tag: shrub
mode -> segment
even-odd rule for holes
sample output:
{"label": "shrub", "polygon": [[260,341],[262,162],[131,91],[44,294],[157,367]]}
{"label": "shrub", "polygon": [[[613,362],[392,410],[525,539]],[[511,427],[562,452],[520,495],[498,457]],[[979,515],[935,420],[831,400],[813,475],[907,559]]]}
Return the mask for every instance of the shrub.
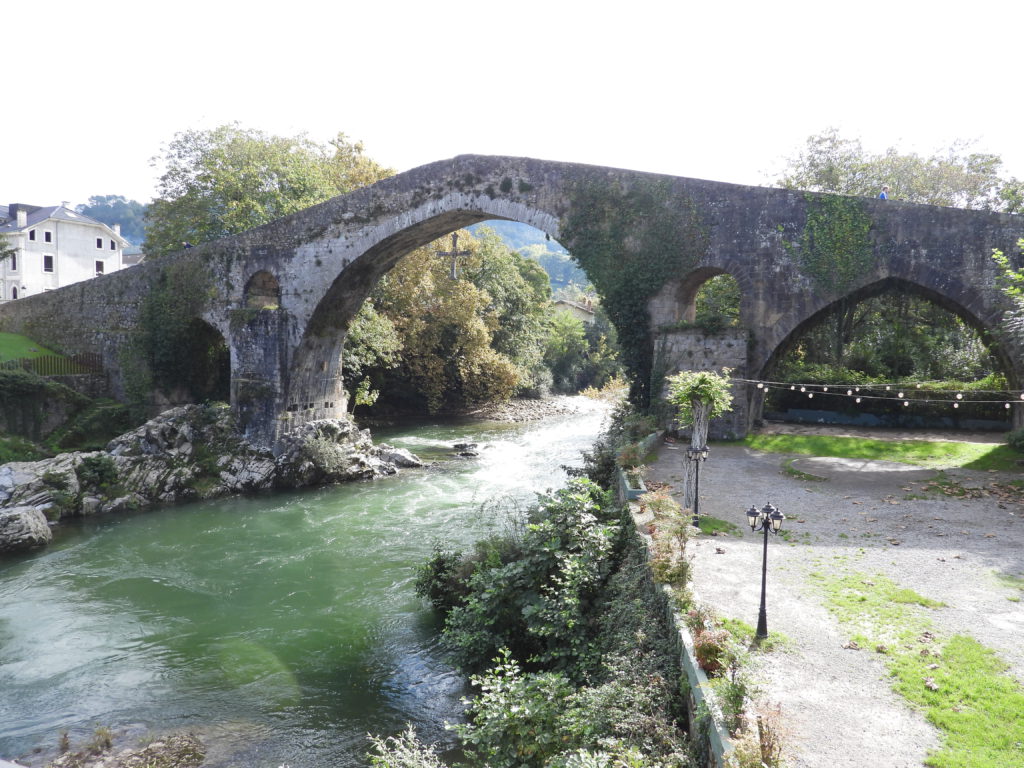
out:
{"label": "shrub", "polygon": [[459,577],[460,566],[462,562],[462,553],[454,550],[446,549],[439,544],[435,544],[430,558],[418,568],[414,588],[417,595],[429,601],[437,610],[447,613],[465,593],[464,583]]}
{"label": "shrub", "polygon": [[410,725],[406,731],[396,736],[383,739],[371,736],[370,738],[373,751],[368,755],[372,768],[444,768],[433,747],[424,745],[419,740],[414,729]]}
{"label": "shrub", "polygon": [[1024,428],[1019,428],[1010,432],[1007,437],[1007,442],[1010,447],[1016,451],[1024,453]]}
{"label": "shrub", "polygon": [[468,595],[448,615],[444,632],[445,640],[463,667],[480,669],[503,647],[510,648],[514,656],[532,664],[548,664],[578,676],[593,656],[586,630],[591,602],[611,567],[613,550],[620,528],[604,523],[611,505],[606,494],[587,480],[574,480],[564,489],[540,499],[540,504],[531,513],[516,558],[507,563],[492,543],[492,554],[478,564],[467,582]]}
{"label": "shrub", "polygon": [[694,638],[694,648],[698,663],[705,672],[712,674],[725,668],[729,663],[729,641],[732,635],[725,629],[709,629],[705,628],[699,631]]}
{"label": "shrub", "polygon": [[468,711],[469,722],[453,726],[467,748],[475,754],[481,764],[493,768],[517,768],[521,766],[543,766],[548,760],[564,750],[566,746],[559,734],[559,721],[567,699],[573,694],[573,686],[563,675],[556,673],[524,674],[507,649],[501,649],[493,667],[485,675],[471,677],[471,683],[480,689],[480,693],[470,704]]}
{"label": "shrub", "polygon": [[109,455],[100,454],[85,457],[75,468],[76,474],[83,489],[92,489],[102,491],[111,491],[116,487],[119,479],[116,465]]}

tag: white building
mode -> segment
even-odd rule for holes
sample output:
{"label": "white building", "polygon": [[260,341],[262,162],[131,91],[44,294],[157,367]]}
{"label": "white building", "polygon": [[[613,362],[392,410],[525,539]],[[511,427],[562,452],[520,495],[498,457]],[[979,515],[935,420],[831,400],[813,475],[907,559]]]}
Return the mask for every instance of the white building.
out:
{"label": "white building", "polygon": [[113,228],[64,206],[42,207],[14,203],[0,206],[0,244],[15,249],[14,256],[0,261],[0,302],[21,298],[64,286],[124,268],[123,249],[130,244],[120,234],[118,224]]}

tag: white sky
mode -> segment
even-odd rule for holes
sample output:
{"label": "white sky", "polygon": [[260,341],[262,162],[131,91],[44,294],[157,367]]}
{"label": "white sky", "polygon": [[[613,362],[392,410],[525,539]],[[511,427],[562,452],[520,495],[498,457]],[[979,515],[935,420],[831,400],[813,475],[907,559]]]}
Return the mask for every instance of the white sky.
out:
{"label": "white sky", "polygon": [[605,165],[748,184],[767,184],[809,136],[832,126],[876,152],[891,146],[924,153],[949,147],[956,139],[976,140],[975,149],[1002,155],[1007,175],[1024,176],[1020,50],[1024,3],[1003,1],[827,0],[620,2],[561,0],[464,1],[311,0],[175,0],[52,0],[3,8],[0,48],[5,93],[0,108],[0,202],[81,203],[91,195],[120,194],[145,202],[153,196],[158,173],[148,162],[179,131],[238,121],[245,127],[325,141],[340,131],[365,143],[368,156],[399,171],[463,153],[516,155]]}

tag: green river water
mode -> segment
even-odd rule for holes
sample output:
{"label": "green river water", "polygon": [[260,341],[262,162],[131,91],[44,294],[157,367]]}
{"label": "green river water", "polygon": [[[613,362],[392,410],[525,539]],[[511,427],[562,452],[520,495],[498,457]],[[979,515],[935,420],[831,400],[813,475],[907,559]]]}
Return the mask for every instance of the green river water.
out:
{"label": "green river water", "polygon": [[[111,727],[128,747],[147,734],[187,727],[209,744],[210,766],[318,768],[366,764],[367,733],[394,734],[411,722],[426,741],[450,746],[454,741],[442,724],[460,717],[464,679],[446,664],[437,640],[437,619],[413,593],[414,572],[438,539],[464,546],[504,526],[502,507],[525,507],[537,492],[566,482],[559,464],[574,464],[598,434],[605,410],[584,400],[585,412],[523,425],[474,424],[425,426],[376,436],[436,462],[430,467],[375,481],[264,497],[227,499],[124,516],[93,518],[59,528],[53,546],[34,554],[0,561],[0,757],[38,766],[51,756],[63,729],[80,745],[98,725]],[[481,444],[479,459],[450,459],[451,443],[468,440]]]}

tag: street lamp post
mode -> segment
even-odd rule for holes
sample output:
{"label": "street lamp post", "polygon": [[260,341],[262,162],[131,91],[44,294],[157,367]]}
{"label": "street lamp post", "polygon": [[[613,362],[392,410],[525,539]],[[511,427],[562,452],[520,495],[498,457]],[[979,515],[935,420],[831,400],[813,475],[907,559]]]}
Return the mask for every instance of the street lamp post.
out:
{"label": "street lamp post", "polygon": [[686,457],[689,461],[694,462],[695,477],[693,507],[693,515],[692,522],[695,527],[699,527],[699,485],[700,469],[701,463],[708,458],[709,448],[705,446],[701,448],[697,448],[691,445],[686,451]]}
{"label": "street lamp post", "polygon": [[768,635],[766,613],[766,582],[768,533],[778,534],[785,516],[769,502],[759,511],[753,504],[746,513],[752,532],[764,531],[764,537],[760,606],[757,629],[755,635],[756,639],[765,639]]}

